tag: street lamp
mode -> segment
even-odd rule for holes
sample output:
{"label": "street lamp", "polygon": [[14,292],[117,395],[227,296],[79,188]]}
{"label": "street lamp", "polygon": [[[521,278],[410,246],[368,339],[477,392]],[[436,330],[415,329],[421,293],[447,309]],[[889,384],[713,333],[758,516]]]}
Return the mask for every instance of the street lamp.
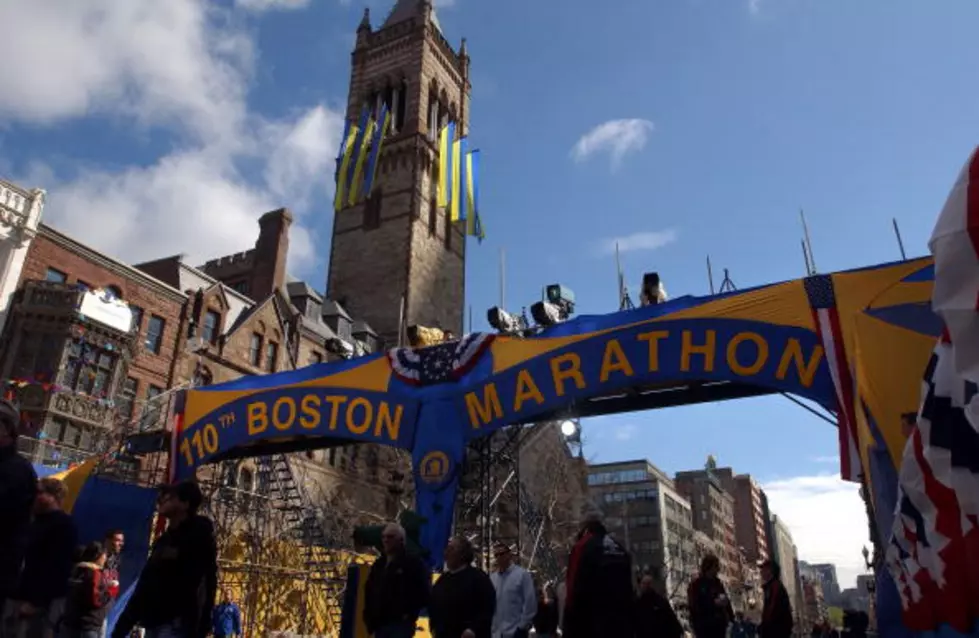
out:
{"label": "street lamp", "polygon": [[561,431],[564,436],[569,439],[573,437],[578,434],[578,428],[577,424],[570,420],[566,420],[561,423]]}
{"label": "street lamp", "polygon": [[872,570],[874,566],[870,559],[870,552],[866,546],[863,546],[862,553],[867,570],[870,571]]}

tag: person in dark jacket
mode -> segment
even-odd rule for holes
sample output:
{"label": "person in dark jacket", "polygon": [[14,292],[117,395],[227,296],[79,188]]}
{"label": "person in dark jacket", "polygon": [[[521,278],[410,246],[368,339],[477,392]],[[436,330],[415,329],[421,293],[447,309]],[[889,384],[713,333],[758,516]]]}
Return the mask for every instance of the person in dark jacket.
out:
{"label": "person in dark jacket", "polygon": [[633,632],[634,608],[634,595],[631,557],[624,547],[608,534],[599,516],[595,514],[586,518],[570,556],[567,578],[567,590],[563,623],[563,635],[567,638],[604,638],[614,636],[631,636]]}
{"label": "person in dark jacket", "polygon": [[29,538],[17,593],[17,612],[22,634],[26,638],[52,638],[57,632],[58,623],[63,613],[69,580],[75,563],[75,553],[77,546],[77,531],[71,516],[62,510],[64,500],[67,495],[67,488],[60,480],[48,477],[40,480],[33,510],[35,515],[28,532]]}
{"label": "person in dark jacket", "polygon": [[103,571],[107,557],[107,553],[102,543],[94,542],[84,548],[80,556],[81,560],[74,568],[69,583],[69,590],[58,638],[98,638],[102,632],[111,599],[110,582]]}
{"label": "person in dark jacket", "polygon": [[636,601],[635,619],[635,638],[680,638],[685,634],[682,626],[668,599],[656,590],[654,579],[652,575],[647,574],[640,579],[639,595]]}
{"label": "person in dark jacket", "polygon": [[422,610],[428,605],[431,579],[430,571],[422,559],[405,551],[406,532],[399,524],[389,524],[383,529],[381,538],[384,554],[375,561],[370,570],[366,585],[363,617],[369,632],[377,638],[411,638],[415,634],[417,620]]}
{"label": "person in dark jacket", "polygon": [[229,591],[225,590],[222,596],[222,602],[215,606],[212,616],[212,631],[214,638],[228,638],[236,636],[241,636],[241,612],[239,607],[233,600]]}
{"label": "person in dark jacket", "polygon": [[559,619],[559,612],[556,592],[553,586],[549,584],[546,584],[539,589],[537,611],[533,624],[536,634],[540,638],[554,638],[558,635]]}
{"label": "person in dark jacket", "polygon": [[733,609],[725,589],[718,576],[720,571],[720,562],[717,556],[709,554],[702,558],[699,576],[688,587],[688,603],[692,628],[696,638],[725,638],[728,626],[734,618]]}
{"label": "person in dark jacket", "polygon": [[445,550],[445,571],[438,579],[432,589],[429,607],[429,625],[434,638],[492,638],[492,624],[496,606],[496,591],[489,576],[483,571],[473,566],[475,552],[472,543],[464,537],[457,537],[450,540]]}
{"label": "person in dark jacket", "polygon": [[197,513],[203,501],[203,496],[198,485],[190,480],[161,488],[158,504],[158,514],[168,520],[168,528],[155,542],[132,595],[111,633],[113,638],[126,638],[137,623],[146,630],[145,638],[203,638],[210,633],[213,608],[217,589],[217,550],[213,524],[211,520]]}
{"label": "person in dark jacket", "polygon": [[759,626],[759,635],[763,638],[791,638],[793,631],[793,615],[789,595],[780,579],[780,568],[778,563],[768,559],[761,566],[761,575],[763,582],[763,594],[764,598],[761,622]]}
{"label": "person in dark jacket", "polygon": [[[37,489],[37,477],[29,461],[17,452],[19,410],[9,401],[0,399],[0,617],[4,612],[8,601],[12,601],[16,592],[18,579],[26,548],[32,509]],[[4,628],[0,625],[0,636]]]}

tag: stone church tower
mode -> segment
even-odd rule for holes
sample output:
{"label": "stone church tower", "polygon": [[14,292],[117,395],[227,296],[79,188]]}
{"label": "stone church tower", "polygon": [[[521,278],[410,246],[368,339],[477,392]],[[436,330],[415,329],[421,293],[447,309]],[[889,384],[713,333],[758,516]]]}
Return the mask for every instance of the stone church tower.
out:
{"label": "stone church tower", "polygon": [[457,53],[442,34],[431,0],[398,0],[381,27],[373,30],[368,10],[357,30],[346,115],[348,122],[356,123],[366,107],[379,112],[381,104],[387,104],[393,115],[391,129],[383,147],[372,197],[353,206],[346,206],[335,214],[327,287],[329,297],[341,303],[353,316],[367,321],[390,348],[398,343],[398,321],[404,300],[405,325],[418,324],[463,333],[465,274],[465,224],[450,222],[447,212],[436,208],[436,186],[438,182],[438,130],[451,120],[467,132],[470,99],[469,62],[464,39]]}

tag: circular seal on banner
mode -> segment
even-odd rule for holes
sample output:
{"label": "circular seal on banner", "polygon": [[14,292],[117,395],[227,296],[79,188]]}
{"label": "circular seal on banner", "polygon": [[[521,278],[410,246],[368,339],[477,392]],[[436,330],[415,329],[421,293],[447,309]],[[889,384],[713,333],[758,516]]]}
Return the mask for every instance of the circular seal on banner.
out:
{"label": "circular seal on banner", "polygon": [[421,460],[418,471],[422,482],[433,485],[441,483],[446,480],[449,474],[451,463],[447,454],[440,451],[433,451],[425,454]]}

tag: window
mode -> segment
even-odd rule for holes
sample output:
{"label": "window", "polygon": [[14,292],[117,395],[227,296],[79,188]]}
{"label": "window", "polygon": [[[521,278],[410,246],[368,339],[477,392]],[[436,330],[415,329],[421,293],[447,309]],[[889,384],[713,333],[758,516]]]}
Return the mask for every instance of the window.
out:
{"label": "window", "polygon": [[77,280],[76,281],[76,286],[81,289],[87,291],[91,290],[93,288],[92,287],[89,283],[79,279]]}
{"label": "window", "polygon": [[125,380],[120,390],[116,401],[117,415],[124,417],[127,423],[132,419],[138,387],[138,380],[134,378],[130,377]]}
{"label": "window", "polygon": [[277,343],[269,341],[266,346],[266,355],[265,368],[270,372],[275,372],[276,368],[278,345]]}
{"label": "window", "polygon": [[251,337],[250,346],[250,354],[249,359],[252,366],[259,367],[261,360],[261,354],[262,336],[257,333],[253,333]]}
{"label": "window", "polygon": [[230,284],[230,287],[237,292],[241,294],[246,295],[250,293],[249,281],[241,281]]}
{"label": "window", "polygon": [[68,356],[62,374],[62,385],[75,391],[97,396],[104,394],[109,389],[117,358],[115,352],[97,347],[89,343],[78,340],[73,340],[68,347]]}
{"label": "window", "polygon": [[158,397],[163,394],[163,389],[154,385],[149,385],[147,389],[146,400],[139,427],[140,431],[144,431],[152,428],[157,425],[161,415],[164,401]]}
{"label": "window", "polygon": [[59,270],[52,268],[48,268],[46,273],[45,280],[49,282],[60,283],[65,283],[67,280],[67,274]]}
{"label": "window", "polygon": [[39,375],[46,381],[52,381],[60,366],[63,341],[54,335],[42,333],[25,333],[21,338],[17,353],[12,370],[14,378],[24,379],[28,378],[36,380]]}
{"label": "window", "polygon": [[144,313],[141,307],[134,305],[129,305],[132,315],[131,331],[135,332],[138,335],[141,329],[143,316]]}
{"label": "window", "polygon": [[216,342],[220,332],[220,322],[221,318],[219,313],[210,310],[205,313],[203,327],[202,338],[207,342],[212,344]]}
{"label": "window", "polygon": [[323,362],[323,356],[321,353],[313,351],[310,355],[310,365],[318,364]]}
{"label": "window", "polygon": [[105,291],[110,298],[117,299],[122,299],[122,293],[120,288],[114,285],[110,285],[105,288]]}
{"label": "window", "polygon": [[165,328],[165,320],[159,316],[151,315],[148,325],[145,342],[146,349],[155,354],[159,354],[161,349],[164,330]]}

